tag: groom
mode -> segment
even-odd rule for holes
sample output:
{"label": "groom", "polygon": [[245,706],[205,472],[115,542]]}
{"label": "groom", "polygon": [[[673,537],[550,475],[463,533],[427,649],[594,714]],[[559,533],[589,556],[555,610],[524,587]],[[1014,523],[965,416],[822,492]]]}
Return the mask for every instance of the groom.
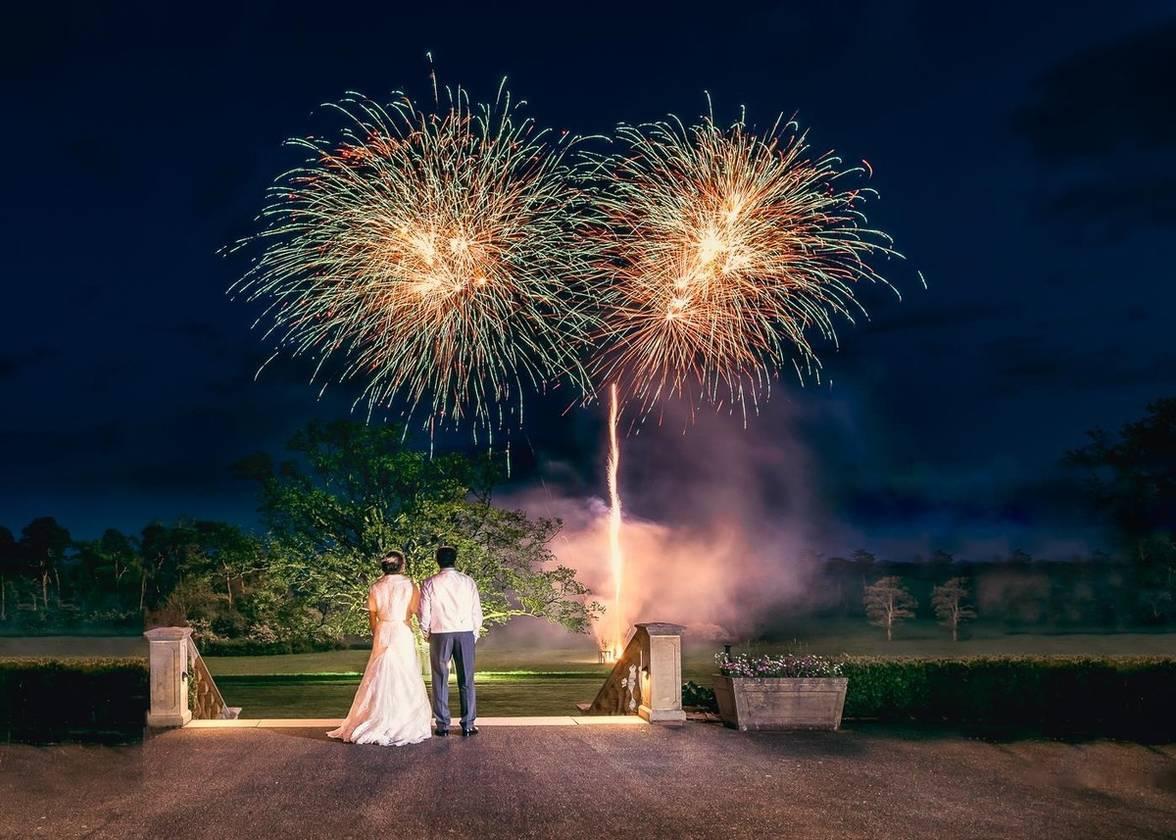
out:
{"label": "groom", "polygon": [[469,737],[477,734],[474,676],[475,643],[482,630],[483,617],[477,585],[472,578],[456,570],[457,550],[449,546],[442,546],[436,550],[436,561],[440,569],[439,573],[426,580],[421,587],[420,626],[429,640],[432,677],[433,711],[435,722],[434,734],[441,737],[449,735],[450,719],[448,696],[449,663],[452,658],[456,667],[460,701],[462,736]]}

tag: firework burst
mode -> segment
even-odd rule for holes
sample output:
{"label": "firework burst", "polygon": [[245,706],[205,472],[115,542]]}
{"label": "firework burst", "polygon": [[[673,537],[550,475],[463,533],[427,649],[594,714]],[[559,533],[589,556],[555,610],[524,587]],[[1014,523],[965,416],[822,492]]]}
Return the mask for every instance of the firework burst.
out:
{"label": "firework burst", "polygon": [[366,402],[370,410],[396,407],[409,416],[420,407],[429,427],[464,423],[492,432],[507,421],[522,422],[522,392],[570,381],[581,394],[591,390],[580,360],[593,332],[594,319],[583,284],[598,261],[591,252],[599,240],[579,233],[592,208],[573,184],[569,151],[577,141],[537,129],[531,119],[519,119],[504,82],[493,105],[474,105],[463,89],[438,91],[434,79],[434,110],[422,109],[402,93],[387,107],[355,94],[326,108],[342,118],[343,126],[331,135],[288,141],[310,153],[304,164],[280,176],[269,190],[260,232],[238,244],[259,243],[261,252],[246,275],[231,290],[268,303],[262,319],[277,354],[314,358],[314,379],[355,379],[364,385],[357,403]]}
{"label": "firework burst", "polygon": [[683,397],[693,405],[701,402],[753,409],[770,394],[770,382],[790,363],[800,377],[819,374],[820,363],[811,341],[814,335],[836,342],[835,319],[865,313],[853,295],[858,281],[890,284],[870,266],[873,259],[897,256],[887,235],[868,227],[861,206],[872,190],[846,185],[864,172],[863,168],[844,168],[833,154],[813,156],[797,124],[778,121],[766,135],[758,136],[741,119],[724,130],[709,116],[689,128],[677,120],[618,128],[619,152],[596,160],[597,201],[607,220],[603,228],[607,281],[602,295],[604,331],[592,368],[597,381],[621,382],[628,399],[637,401],[646,414],[664,397]]}

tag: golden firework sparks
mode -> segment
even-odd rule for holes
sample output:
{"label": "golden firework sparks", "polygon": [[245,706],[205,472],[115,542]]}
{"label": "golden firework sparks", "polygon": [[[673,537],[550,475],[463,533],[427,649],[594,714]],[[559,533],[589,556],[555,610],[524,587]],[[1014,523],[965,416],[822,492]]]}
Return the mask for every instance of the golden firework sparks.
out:
{"label": "golden firework sparks", "polygon": [[504,82],[493,104],[472,105],[465,90],[445,88],[435,110],[423,109],[402,93],[387,107],[355,94],[327,107],[344,119],[344,127],[331,135],[289,141],[311,153],[305,164],[279,177],[271,188],[260,232],[238,244],[258,243],[263,251],[234,290],[268,303],[263,319],[276,353],[315,358],[313,378],[324,378],[327,360],[342,360],[333,377],[362,381],[361,401],[370,408],[426,409],[428,425],[472,423],[475,430],[501,428],[511,413],[521,423],[523,391],[570,381],[578,396],[591,390],[581,362],[596,324],[585,285],[596,267],[598,239],[580,234],[594,210],[575,185],[569,153],[577,140],[537,129],[531,119],[519,119]]}
{"label": "golden firework sparks", "polygon": [[664,397],[683,397],[691,402],[754,408],[770,394],[770,382],[790,363],[799,375],[819,374],[820,363],[811,341],[814,335],[836,342],[835,319],[865,312],[853,295],[860,280],[890,285],[870,264],[878,258],[899,257],[886,234],[869,228],[860,207],[873,190],[845,184],[866,173],[862,167],[845,169],[832,153],[813,156],[797,124],[778,121],[766,135],[756,135],[741,118],[725,130],[709,116],[689,128],[678,119],[617,129],[618,152],[595,160],[596,198],[606,222],[600,231],[606,253],[602,319],[604,327],[592,367],[597,381],[619,381],[625,394],[647,413]]}

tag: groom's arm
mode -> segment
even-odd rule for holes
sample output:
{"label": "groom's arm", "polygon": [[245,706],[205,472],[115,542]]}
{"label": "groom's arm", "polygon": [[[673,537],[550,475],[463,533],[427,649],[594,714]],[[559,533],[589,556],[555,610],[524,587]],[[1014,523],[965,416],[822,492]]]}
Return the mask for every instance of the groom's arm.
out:
{"label": "groom's arm", "polygon": [[474,629],[475,641],[479,638],[482,633],[482,628],[484,619],[480,599],[480,595],[476,583],[472,587],[473,591],[472,612],[472,622]]}
{"label": "groom's arm", "polygon": [[420,587],[419,604],[419,611],[418,620],[421,631],[424,637],[428,638],[429,634],[432,608],[432,602],[433,592],[428,580]]}

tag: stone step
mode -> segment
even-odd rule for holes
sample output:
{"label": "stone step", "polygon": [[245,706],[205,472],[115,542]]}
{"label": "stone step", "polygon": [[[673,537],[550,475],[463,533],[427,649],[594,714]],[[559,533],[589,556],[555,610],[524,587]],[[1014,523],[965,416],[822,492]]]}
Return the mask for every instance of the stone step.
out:
{"label": "stone step", "polygon": [[[553,716],[481,717],[476,721],[479,727],[573,726],[647,726],[646,721],[636,715],[624,716]],[[188,729],[267,728],[281,728],[334,729],[342,723],[342,719],[311,719],[290,718],[280,719],[193,720],[183,728]],[[456,729],[460,726],[455,722],[451,728]]]}

